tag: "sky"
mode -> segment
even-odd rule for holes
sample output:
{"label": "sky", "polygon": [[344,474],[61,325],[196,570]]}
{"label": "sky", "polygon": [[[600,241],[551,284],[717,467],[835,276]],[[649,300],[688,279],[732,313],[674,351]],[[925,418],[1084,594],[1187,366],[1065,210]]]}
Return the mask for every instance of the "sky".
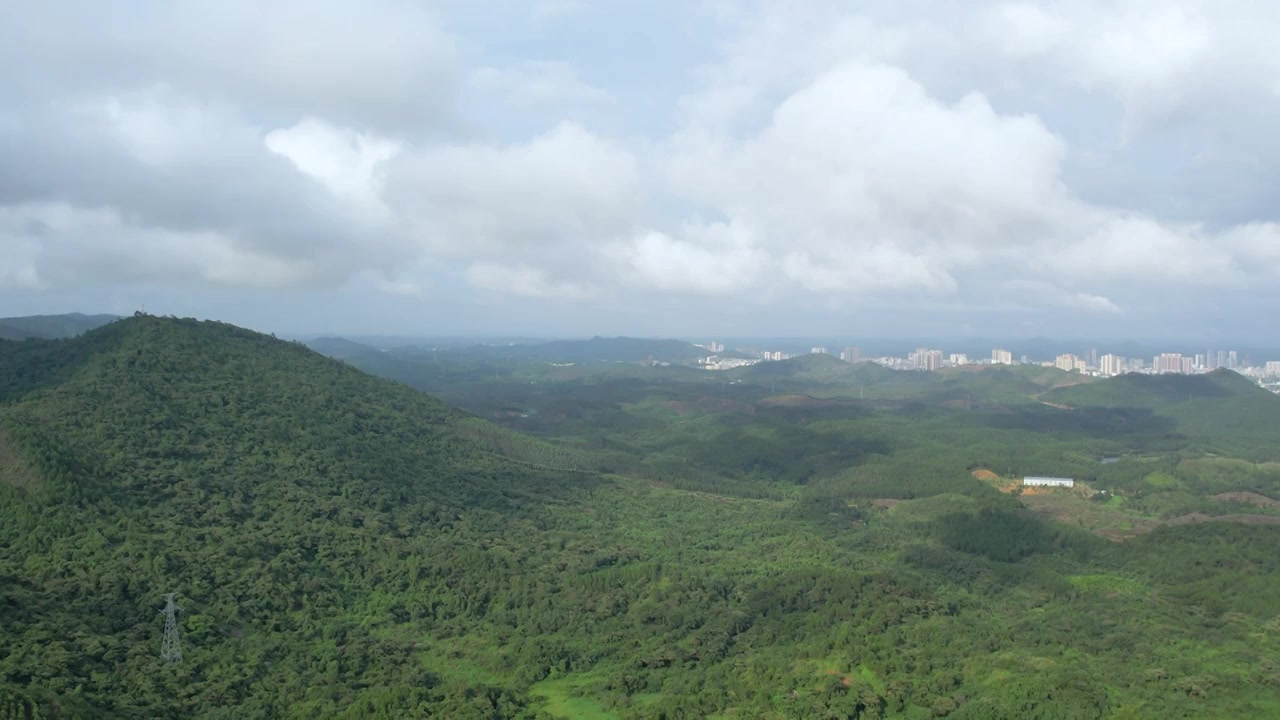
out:
{"label": "sky", "polygon": [[622,0],[464,1],[48,0],[37,3],[0,2],[0,316],[66,312],[146,312],[221,319],[265,331],[427,335],[870,336],[920,335],[1267,340],[1274,339],[1280,287],[1280,4],[1261,0],[1155,0],[1046,2]]}

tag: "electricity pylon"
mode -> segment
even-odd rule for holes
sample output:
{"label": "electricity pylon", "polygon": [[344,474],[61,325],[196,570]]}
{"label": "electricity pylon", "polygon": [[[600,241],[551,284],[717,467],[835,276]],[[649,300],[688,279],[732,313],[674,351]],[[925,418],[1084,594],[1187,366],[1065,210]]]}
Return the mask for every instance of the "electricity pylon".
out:
{"label": "electricity pylon", "polygon": [[182,654],[176,621],[176,613],[179,609],[175,603],[175,593],[166,593],[167,604],[165,608],[159,612],[165,615],[165,622],[161,655],[162,659],[167,662],[181,662]]}

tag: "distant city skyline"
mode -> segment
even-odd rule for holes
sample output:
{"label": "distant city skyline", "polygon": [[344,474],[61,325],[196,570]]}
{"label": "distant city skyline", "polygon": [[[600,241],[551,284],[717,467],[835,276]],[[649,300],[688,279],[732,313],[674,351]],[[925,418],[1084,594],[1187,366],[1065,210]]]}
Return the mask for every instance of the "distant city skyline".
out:
{"label": "distant city skyline", "polygon": [[[1149,362],[1143,357],[1128,357],[1092,348],[1084,356],[1066,352],[1047,360],[1033,359],[1024,354],[1016,358],[1012,351],[999,347],[991,349],[989,358],[971,358],[965,353],[946,353],[943,349],[919,347],[903,355],[864,356],[861,347],[846,347],[838,353],[840,359],[848,363],[871,362],[896,370],[930,372],[956,367],[1032,365],[1055,368],[1065,372],[1107,377],[1130,373],[1157,374],[1200,374],[1222,369],[1232,370],[1267,383],[1270,388],[1280,393],[1280,360],[1244,358],[1234,349],[1209,350],[1193,355],[1163,351],[1152,356]],[[804,353],[773,349],[757,349],[751,346],[734,348],[735,353],[744,353],[750,357],[721,358],[714,353],[726,351],[727,346],[721,341],[698,345],[712,353],[699,363],[708,370],[725,370],[756,363],[789,360]],[[808,355],[833,355],[827,346],[816,345],[809,348]],[[1280,358],[1280,348],[1273,353]]]}

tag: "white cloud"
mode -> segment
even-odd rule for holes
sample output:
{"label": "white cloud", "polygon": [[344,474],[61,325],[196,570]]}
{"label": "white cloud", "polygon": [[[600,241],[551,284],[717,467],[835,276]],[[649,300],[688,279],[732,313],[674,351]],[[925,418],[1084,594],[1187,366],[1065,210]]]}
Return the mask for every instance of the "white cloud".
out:
{"label": "white cloud", "polygon": [[848,62],[825,73],[784,100],[774,110],[770,124],[756,135],[737,142],[691,134],[675,147],[667,174],[674,188],[740,223],[759,229],[788,279],[817,291],[852,293],[881,289],[949,290],[956,286],[953,271],[986,256],[984,250],[1002,251],[1049,234],[1068,198],[1057,177],[1064,145],[1033,118],[1001,116],[981,96],[969,95],[952,104],[940,103],[899,69]]}
{"label": "white cloud", "polygon": [[1196,227],[1163,224],[1146,217],[1113,213],[1100,215],[1095,228],[1080,237],[1070,239],[1041,257],[1037,264],[1044,269],[1078,279],[1104,278],[1114,281],[1145,279],[1194,284],[1225,285],[1243,281],[1246,270],[1238,265],[1231,249],[1216,242],[1214,236]]}
{"label": "white cloud", "polygon": [[484,261],[471,264],[466,271],[467,280],[478,289],[503,294],[512,294],[539,298],[582,299],[592,297],[598,293],[598,289],[589,284],[553,278],[544,270],[523,264],[511,266]]}
{"label": "white cloud", "polygon": [[95,283],[107,276],[115,281],[146,281],[161,277],[173,281],[203,281],[217,285],[263,287],[281,287],[299,283],[318,269],[306,261],[263,254],[224,233],[205,231],[183,231],[134,225],[110,208],[86,209],[55,203],[0,207],[0,237],[21,248],[20,237],[38,237],[38,251],[25,253],[29,261],[3,274],[15,276],[19,285],[42,286]]}
{"label": "white cloud", "polygon": [[683,227],[681,238],[656,231],[645,231],[630,242],[613,247],[608,252],[619,265],[624,279],[642,288],[670,292],[709,295],[739,294],[753,290],[768,264],[768,255],[756,245],[751,232],[739,225],[718,224],[690,225]]}
{"label": "white cloud", "polygon": [[[1280,8],[1237,0],[1166,0],[942,4],[926,15],[901,2],[767,1],[713,7],[718,35],[687,40],[715,58],[689,70],[693,88],[665,76],[644,87],[588,85],[579,74],[598,50],[551,45],[555,23],[516,23],[487,41],[451,36],[435,13],[398,0],[210,4],[185,0],[117,10],[89,2],[61,14],[52,2],[14,6],[0,28],[0,125],[0,286],[56,288],[91,282],[177,281],[236,286],[356,285],[406,297],[429,298],[434,278],[452,271],[483,294],[645,303],[658,296],[726,305],[760,296],[801,309],[871,296],[965,303],[1016,277],[1026,292],[1003,296],[1014,302],[1114,315],[1144,288],[1259,287],[1280,275],[1280,219],[1267,201],[1228,214],[1219,208],[1234,197],[1280,179],[1280,147],[1267,120],[1280,117],[1280,50],[1271,36]],[[1155,198],[1170,175],[1205,204],[1176,218],[1121,192],[1127,185]],[[651,112],[648,136],[606,133],[589,119],[604,105],[611,117]],[[1081,181],[1082,148],[1099,183]],[[100,32],[108,13],[120,12],[116,33]],[[678,103],[659,108],[657,98],[687,90]],[[601,15],[582,11],[574,27]]]}
{"label": "white cloud", "polygon": [[308,118],[291,127],[266,133],[265,144],[270,150],[289,159],[299,171],[313,178],[330,190],[336,198],[356,205],[365,211],[382,217],[387,211],[381,200],[384,183],[383,170],[385,163],[401,151],[400,143],[369,134],[335,127],[319,119]]}
{"label": "white cloud", "polygon": [[1074,292],[1065,290],[1051,283],[1041,281],[1021,280],[1013,280],[1003,283],[1002,288],[1007,299],[1012,302],[1033,307],[1059,307],[1097,313],[1120,313],[1120,308],[1107,297],[1086,292]]}
{"label": "white cloud", "polygon": [[592,4],[587,0],[538,0],[532,4],[530,12],[531,18],[537,21],[558,19],[580,14],[588,10]]}
{"label": "white cloud", "polygon": [[542,61],[525,61],[508,67],[481,67],[470,72],[469,81],[472,87],[478,91],[496,95],[516,110],[525,111],[540,109],[562,109],[567,105],[608,103],[612,100],[608,93],[581,80],[574,67],[564,62]]}
{"label": "white cloud", "polygon": [[565,123],[525,143],[506,145],[446,145],[422,147],[401,154],[389,164],[387,202],[410,222],[413,239],[430,252],[463,257],[517,257],[527,262],[564,260],[563,251],[577,257],[598,242],[629,233],[638,211],[641,191],[636,159],[627,151],[604,140],[578,126]]}
{"label": "white cloud", "polygon": [[261,109],[301,116],[318,114],[338,122],[420,132],[447,122],[456,82],[456,52],[453,39],[441,29],[438,19],[420,4],[389,0],[350,3],[339,0],[226,0],[214,3],[197,0],[132,4],[126,7],[100,3],[53,1],[15,5],[0,26],[0,64],[77,92],[95,94],[110,88],[167,85],[222,102],[251,104]]}

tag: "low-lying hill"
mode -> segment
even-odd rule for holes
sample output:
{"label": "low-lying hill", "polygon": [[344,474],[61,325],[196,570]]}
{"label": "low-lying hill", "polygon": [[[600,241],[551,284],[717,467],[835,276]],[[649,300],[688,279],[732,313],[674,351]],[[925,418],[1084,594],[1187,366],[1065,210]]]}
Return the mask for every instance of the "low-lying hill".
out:
{"label": "low-lying hill", "polygon": [[343,360],[380,352],[379,348],[340,337],[323,337],[310,340],[305,343],[310,348],[323,355]]}
{"label": "low-lying hill", "polygon": [[767,382],[771,380],[784,380],[802,383],[847,383],[871,385],[899,380],[910,374],[898,372],[870,362],[850,364],[824,352],[797,356],[784,360],[759,363],[729,372],[736,377],[756,382]]}
{"label": "low-lying hill", "polygon": [[66,338],[73,337],[119,319],[119,316],[103,314],[97,315],[86,315],[79,312],[60,315],[47,315],[0,318],[0,340],[17,340],[31,338]]}
{"label": "low-lying hill", "polygon": [[[1074,407],[1141,408],[1175,420],[1179,431],[1188,435],[1211,438],[1222,448],[1256,459],[1280,459],[1280,397],[1265,390],[1249,379],[1233,371],[1223,369],[1202,375],[1158,375],[1126,374],[1098,382],[1055,389],[1043,396],[1044,401]],[[1260,455],[1256,450],[1261,447],[1271,444],[1271,451]],[[1235,441],[1248,440],[1247,448]]]}

